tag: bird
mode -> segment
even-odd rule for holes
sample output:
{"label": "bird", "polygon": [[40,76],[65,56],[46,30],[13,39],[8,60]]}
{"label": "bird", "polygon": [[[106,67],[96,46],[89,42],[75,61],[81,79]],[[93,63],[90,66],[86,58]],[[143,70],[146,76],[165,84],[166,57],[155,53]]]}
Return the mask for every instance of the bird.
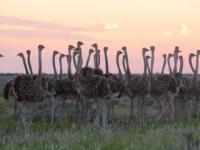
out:
{"label": "bird", "polygon": [[[144,119],[145,109],[145,103],[144,99],[145,95],[147,95],[149,91],[150,85],[150,84],[147,77],[147,65],[145,56],[147,51],[150,51],[146,48],[143,48],[142,51],[143,60],[144,64],[144,71],[142,75],[141,76],[137,76],[137,75],[132,76],[129,74],[127,74],[128,73],[128,69],[123,71],[126,72],[126,77],[125,90],[125,94],[129,97],[130,101],[129,119],[130,123],[133,119],[135,119],[133,108],[134,106],[133,99],[134,97],[138,97],[142,100],[137,102],[140,103],[140,108],[139,108],[141,112],[143,118],[141,119]],[[125,54],[126,59],[127,59],[127,55]],[[129,66],[129,64],[127,64],[125,65]],[[127,63],[127,61],[125,62]],[[128,68],[130,67],[126,67]]]}
{"label": "bird", "polygon": [[[24,127],[27,129],[27,124],[26,119],[29,119],[30,123],[32,120],[32,113],[34,105],[44,100],[44,90],[42,80],[42,52],[45,47],[42,45],[38,45],[38,63],[39,61],[38,68],[38,73],[36,78],[34,78],[29,75],[20,75],[14,78],[13,82],[13,86],[10,86],[10,88],[13,88],[16,96],[16,99],[19,103],[19,105],[21,109],[21,114],[20,116]],[[24,109],[29,106],[31,107],[30,111],[30,115],[29,118],[26,118],[25,113],[23,110]],[[3,96],[6,97],[6,95]],[[21,54],[20,57],[22,56]]]}
{"label": "bird", "polygon": [[85,76],[85,77],[80,74],[81,64],[82,52],[81,46],[83,45],[83,42],[78,42],[77,44],[77,48],[75,49],[73,49],[79,53],[78,60],[77,74],[76,73],[74,82],[77,93],[81,96],[80,97],[83,99],[84,103],[90,100],[95,99],[97,106],[96,118],[97,122],[96,123],[98,127],[102,127],[104,129],[108,128],[107,127],[108,122],[107,113],[108,113],[107,102],[109,101],[111,92],[109,84],[105,78],[104,76],[98,75],[89,75]]}

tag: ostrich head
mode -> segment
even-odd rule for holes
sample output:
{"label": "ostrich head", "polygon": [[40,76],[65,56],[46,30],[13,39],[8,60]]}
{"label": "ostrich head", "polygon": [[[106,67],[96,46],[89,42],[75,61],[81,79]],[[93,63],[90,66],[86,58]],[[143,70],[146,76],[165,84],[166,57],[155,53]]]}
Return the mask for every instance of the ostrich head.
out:
{"label": "ostrich head", "polygon": [[98,47],[97,43],[95,43],[90,46],[94,48],[94,49],[98,49]]}
{"label": "ostrich head", "polygon": [[60,54],[60,58],[63,58],[67,56],[63,54]]}
{"label": "ostrich head", "polygon": [[127,47],[125,46],[123,46],[122,49],[125,53],[127,51]]}
{"label": "ostrich head", "polygon": [[1,53],[0,56],[0,57],[4,57]]}
{"label": "ostrich head", "polygon": [[77,47],[80,47],[85,44],[81,41],[78,41],[77,43]]}
{"label": "ostrich head", "polygon": [[200,55],[200,50],[197,50],[197,55]]}
{"label": "ostrich head", "polygon": [[29,55],[32,53],[30,52],[32,51],[28,50],[25,52]]}
{"label": "ostrich head", "polygon": [[119,55],[123,54],[123,52],[118,50],[117,53],[117,55]]}
{"label": "ostrich head", "polygon": [[150,50],[154,52],[155,50],[155,46],[151,46],[150,49]]}
{"label": "ostrich head", "polygon": [[149,51],[151,51],[149,49],[145,48],[143,48],[142,51],[143,55],[144,54]]}
{"label": "ostrich head", "polygon": [[23,53],[18,53],[17,56],[22,57],[24,56]]}
{"label": "ostrich head", "polygon": [[194,58],[192,57],[198,56],[193,53],[190,53],[189,57]]}
{"label": "ostrich head", "polygon": [[38,50],[42,51],[45,47],[44,46],[40,44],[39,46],[38,44]]}
{"label": "ostrich head", "polygon": [[93,49],[89,49],[89,53],[91,54],[95,52],[94,51]]}
{"label": "ostrich head", "polygon": [[55,50],[54,52],[53,50],[53,55],[55,55],[59,54],[59,52]]}
{"label": "ostrich head", "polygon": [[167,56],[166,54],[163,54],[163,55],[164,60]]}
{"label": "ostrich head", "polygon": [[104,52],[107,52],[108,51],[108,47],[104,47]]}
{"label": "ostrich head", "polygon": [[69,45],[68,47],[68,51],[70,51],[74,49],[75,47],[73,45]]}
{"label": "ostrich head", "polygon": [[182,51],[180,51],[178,46],[175,46],[174,54],[177,54],[181,52]]}

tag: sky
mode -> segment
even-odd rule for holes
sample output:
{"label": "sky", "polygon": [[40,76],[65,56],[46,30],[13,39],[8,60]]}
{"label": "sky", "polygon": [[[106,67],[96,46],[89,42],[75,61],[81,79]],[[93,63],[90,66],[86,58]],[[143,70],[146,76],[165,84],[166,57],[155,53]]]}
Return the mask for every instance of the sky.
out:
{"label": "sky", "polygon": [[[155,72],[160,72],[163,60],[162,53],[172,53],[175,46],[179,46],[184,58],[184,72],[191,72],[188,62],[188,54],[195,51],[200,48],[200,8],[200,0],[122,0],[74,0],[28,0],[0,0],[0,51],[5,57],[0,59],[1,67],[0,72],[19,72],[23,74],[24,70],[21,59],[15,55],[18,53],[25,52],[28,48],[33,52],[31,57],[34,70],[37,74],[37,48],[38,44],[42,44],[46,47],[43,52],[43,72],[49,73],[53,73],[51,58],[53,49],[66,54],[68,45],[71,44],[75,45],[78,40],[84,41],[83,52],[85,59],[87,55],[88,50],[93,43],[98,43],[100,50],[105,46],[110,47],[108,48],[110,72],[117,72],[116,61],[115,62],[116,51],[121,49],[122,46],[127,46],[128,50],[130,65],[132,73],[142,73],[143,67],[141,50],[144,46],[148,48],[153,45],[156,47]],[[102,50],[101,55],[101,68],[104,69],[104,56]],[[64,71],[67,72],[67,65],[64,63]],[[93,59],[90,65],[93,65]]]}

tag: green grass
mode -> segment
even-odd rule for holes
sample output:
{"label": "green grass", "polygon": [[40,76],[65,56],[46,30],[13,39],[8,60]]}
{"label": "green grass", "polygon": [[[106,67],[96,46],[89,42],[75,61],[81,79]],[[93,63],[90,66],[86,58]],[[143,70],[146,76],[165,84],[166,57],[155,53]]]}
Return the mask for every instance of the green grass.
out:
{"label": "green grass", "polygon": [[52,126],[48,123],[44,123],[40,120],[33,122],[30,132],[26,133],[21,124],[15,121],[12,117],[12,102],[5,101],[1,100],[0,107],[1,105],[0,124],[0,149],[7,150],[21,150],[26,149],[47,150],[52,149],[63,150],[67,149],[84,150],[113,150],[122,150],[120,149],[130,150],[134,149],[135,150],[178,150],[178,149],[182,150],[186,149],[187,144],[183,135],[185,133],[192,133],[193,138],[196,140],[200,140],[200,120],[182,121],[174,121],[166,123],[151,123],[151,122],[143,124],[132,125],[116,124],[112,126],[106,131],[98,130],[91,124],[75,125],[69,125],[71,122],[67,122],[63,129],[61,125],[58,120],[54,126]]}

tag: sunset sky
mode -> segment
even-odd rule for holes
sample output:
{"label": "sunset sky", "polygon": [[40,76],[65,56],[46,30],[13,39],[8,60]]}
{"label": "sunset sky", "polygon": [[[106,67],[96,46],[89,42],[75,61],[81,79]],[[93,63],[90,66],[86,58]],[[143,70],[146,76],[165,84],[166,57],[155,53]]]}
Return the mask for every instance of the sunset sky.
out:
{"label": "sunset sky", "polygon": [[[69,44],[76,44],[77,40],[82,40],[85,44],[83,47],[84,58],[86,57],[89,47],[95,42],[99,44],[100,50],[105,46],[109,46],[109,64],[111,72],[116,72],[115,57],[116,53],[123,45],[128,47],[130,65],[132,73],[142,72],[143,68],[141,52],[141,48],[155,45],[156,49],[155,71],[160,72],[163,59],[161,54],[172,52],[177,44],[179,46],[185,59],[184,72],[191,72],[188,63],[188,54],[195,51],[200,48],[200,0],[70,0],[20,0],[0,0],[0,51],[5,57],[0,59],[1,65],[2,63],[0,72],[25,72],[21,60],[15,55],[28,49],[33,51],[32,58],[34,71],[37,72],[37,45],[42,43],[45,47],[43,54],[43,72],[51,73],[53,72],[51,60],[52,51],[55,50],[65,53]],[[104,56],[102,52],[101,57],[102,62],[100,67],[104,69]],[[67,72],[67,66],[65,65],[64,71]]]}

